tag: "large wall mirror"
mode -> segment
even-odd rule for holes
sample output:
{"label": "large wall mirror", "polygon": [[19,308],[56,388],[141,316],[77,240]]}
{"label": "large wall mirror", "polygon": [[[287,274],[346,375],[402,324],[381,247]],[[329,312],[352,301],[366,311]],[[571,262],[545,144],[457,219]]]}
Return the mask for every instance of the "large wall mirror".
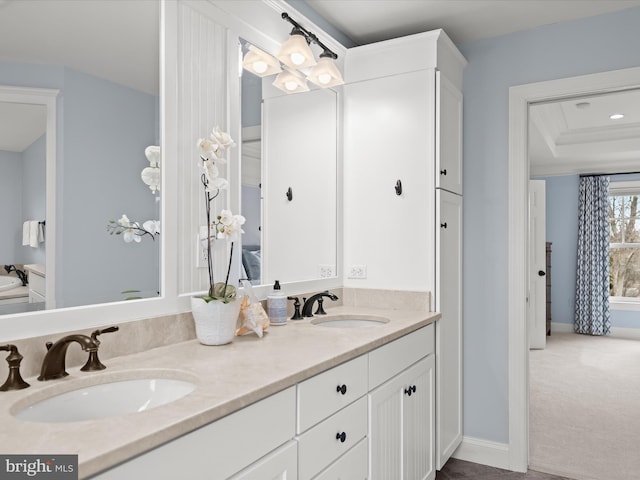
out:
{"label": "large wall mirror", "polygon": [[[141,179],[141,171],[151,165],[145,152],[146,146],[160,146],[159,48],[160,2],[146,0],[116,2],[111,0],[71,1],[14,1],[0,2],[0,87],[6,87],[0,105],[0,277],[0,315],[18,315],[35,310],[92,305],[160,295],[160,237],[143,236],[126,243],[124,234],[109,235],[109,220],[120,221],[125,214],[131,223],[160,219],[160,191],[153,192]],[[47,102],[27,104],[11,96],[11,88],[17,87],[28,93],[30,89],[53,89],[59,92],[56,98],[55,132],[47,131]],[[29,292],[29,285],[12,296],[6,287],[19,270],[40,271],[50,292]],[[55,163],[47,159],[46,138],[55,134]],[[54,183],[47,186],[46,176],[52,172]]]}
{"label": "large wall mirror", "polygon": [[[244,229],[242,259],[243,274],[255,284],[272,285],[276,280],[287,283],[331,278],[337,276],[337,222],[339,116],[339,94],[336,90],[313,88],[307,92],[286,94],[272,86],[275,76],[259,77],[244,68],[241,75],[242,139],[241,145],[242,213],[247,219]],[[250,43],[240,38],[239,48],[244,55]],[[288,28],[283,23],[283,35],[288,35]]]}

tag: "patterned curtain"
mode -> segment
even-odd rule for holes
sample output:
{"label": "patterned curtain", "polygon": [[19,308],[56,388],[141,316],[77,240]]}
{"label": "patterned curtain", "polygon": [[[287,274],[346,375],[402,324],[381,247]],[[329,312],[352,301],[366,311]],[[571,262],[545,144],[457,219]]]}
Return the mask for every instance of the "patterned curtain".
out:
{"label": "patterned curtain", "polygon": [[580,178],[579,199],[578,257],[574,329],[575,333],[594,335],[608,335],[610,331],[609,286],[609,248],[610,230],[608,212],[609,176],[590,176]]}

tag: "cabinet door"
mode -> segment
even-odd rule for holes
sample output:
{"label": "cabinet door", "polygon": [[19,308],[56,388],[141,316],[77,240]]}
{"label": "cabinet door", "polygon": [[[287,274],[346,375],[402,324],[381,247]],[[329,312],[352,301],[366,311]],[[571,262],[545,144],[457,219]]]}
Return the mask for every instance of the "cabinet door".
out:
{"label": "cabinet door", "polygon": [[230,480],[298,480],[297,469],[297,442],[291,441],[286,444],[249,467],[238,474],[233,476]]}
{"label": "cabinet door", "polygon": [[402,389],[403,399],[403,440],[404,444],[403,459],[404,470],[402,478],[406,480],[427,480],[435,477],[434,453],[434,433],[435,423],[434,392],[434,356],[430,355],[406,371],[405,378],[405,383]]}
{"label": "cabinet door", "polygon": [[[423,70],[345,85],[344,189],[350,193],[344,200],[344,221],[345,263],[347,275],[345,286],[433,291],[433,200],[435,140],[435,70]],[[350,265],[376,266],[367,270],[367,278],[349,279]],[[399,179],[402,186],[402,195],[397,195],[394,187]]]}
{"label": "cabinet door", "polygon": [[455,193],[462,194],[462,110],[463,100],[462,93],[440,72],[436,72],[436,110],[437,114],[436,129],[436,187],[448,190]]}
{"label": "cabinet door", "polygon": [[461,282],[462,232],[462,197],[439,189],[436,193],[437,220],[436,251],[436,273],[435,310],[442,313],[442,319],[436,322],[436,390],[437,394],[436,409],[436,467],[440,469],[462,441],[462,286]]}
{"label": "cabinet door", "polygon": [[434,380],[434,355],[429,355],[370,393],[369,398],[369,452],[370,480],[400,479],[405,480],[422,480],[435,478],[433,457],[434,400],[433,396]]}

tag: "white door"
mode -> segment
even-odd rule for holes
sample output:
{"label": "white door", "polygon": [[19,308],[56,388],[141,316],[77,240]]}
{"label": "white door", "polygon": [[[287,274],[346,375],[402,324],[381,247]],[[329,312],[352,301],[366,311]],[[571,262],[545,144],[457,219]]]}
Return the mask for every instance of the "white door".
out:
{"label": "white door", "polygon": [[530,180],[529,185],[529,251],[530,255],[529,270],[529,307],[528,311],[529,339],[529,345],[531,349],[544,349],[546,345],[546,283],[545,210],[545,180]]}

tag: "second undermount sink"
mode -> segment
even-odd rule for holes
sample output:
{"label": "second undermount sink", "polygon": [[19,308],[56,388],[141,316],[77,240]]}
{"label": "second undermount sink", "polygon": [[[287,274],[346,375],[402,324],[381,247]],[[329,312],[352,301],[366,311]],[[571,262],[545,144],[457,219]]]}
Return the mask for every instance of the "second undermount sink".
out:
{"label": "second undermount sink", "polygon": [[315,317],[311,322],[311,324],[324,327],[343,328],[355,328],[381,326],[389,322],[388,318],[372,315],[341,314],[339,315],[329,315],[321,317]]}
{"label": "second undermount sink", "polygon": [[13,416],[22,421],[56,423],[82,421],[146,411],[156,407],[170,403],[186,396],[195,389],[195,384],[189,381],[166,378],[140,378],[136,379],[114,381],[79,388],[55,395],[22,408],[17,408]]}

